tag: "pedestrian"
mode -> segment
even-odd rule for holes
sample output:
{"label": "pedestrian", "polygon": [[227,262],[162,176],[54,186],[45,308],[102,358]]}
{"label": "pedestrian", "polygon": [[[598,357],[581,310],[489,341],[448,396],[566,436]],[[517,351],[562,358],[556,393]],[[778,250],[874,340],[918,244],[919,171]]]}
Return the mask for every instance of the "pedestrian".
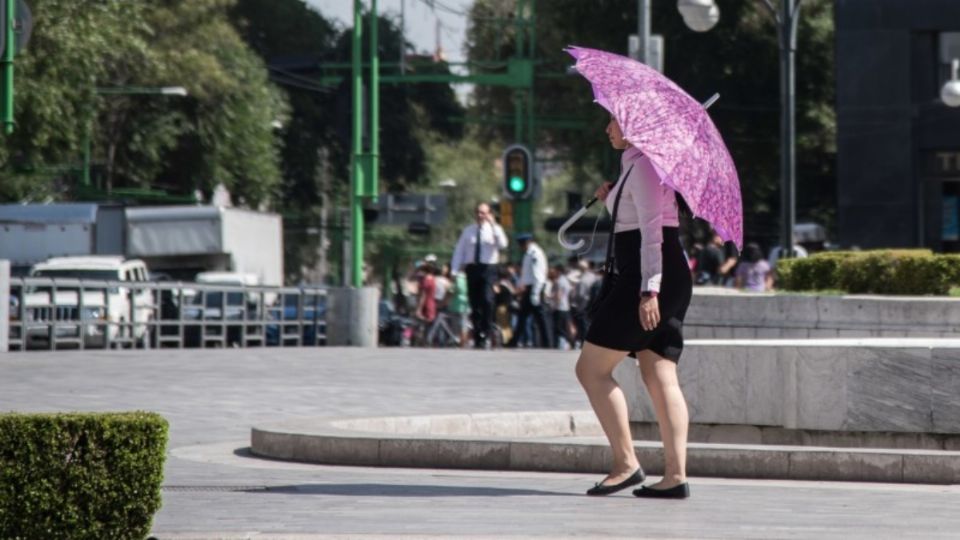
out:
{"label": "pedestrian", "polygon": [[571,315],[571,305],[570,300],[573,289],[571,282],[566,275],[564,266],[557,264],[550,271],[551,290],[553,317],[554,348],[562,349],[561,336],[569,347],[573,349],[575,342],[575,332]]}
{"label": "pedestrian", "polygon": [[416,318],[422,322],[417,337],[418,344],[426,344],[426,331],[437,316],[436,287],[436,281],[435,277],[438,272],[437,268],[430,262],[424,261],[421,266],[422,275],[418,290],[417,305],[415,313]]}
{"label": "pedestrian", "polygon": [[688,411],[678,380],[677,366],[683,346],[682,322],[692,295],[692,281],[679,236],[679,211],[676,191],[662,183],[651,161],[640,151],[625,140],[618,121],[611,115],[606,131],[613,148],[624,151],[621,158],[623,174],[615,184],[605,183],[595,193],[605,203],[613,218],[613,258],[618,275],[611,291],[598,301],[576,368],[576,373],[612,447],[614,459],[612,468],[606,478],[586,492],[590,495],[606,495],[643,482],[645,476],[634,451],[624,394],[611,374],[626,355],[637,358],[643,379],[656,411],[665,453],[663,478],[659,483],[633,491],[636,496],[682,498],[689,496],[685,470]]}
{"label": "pedestrian", "polygon": [[[440,268],[435,277],[435,296],[438,311],[445,311],[449,304],[453,292],[452,288],[453,284],[450,267],[448,264],[444,263]],[[431,262],[431,264],[437,264],[437,259],[435,255],[430,254],[425,257],[425,261]]]}
{"label": "pedestrian", "polygon": [[501,265],[498,269],[498,281],[494,284],[495,298],[495,323],[500,332],[501,342],[494,345],[501,347],[512,338],[512,312],[511,307],[516,293],[514,285],[510,275],[510,270],[508,265]]}
{"label": "pedestrian", "polygon": [[497,264],[499,260],[499,251],[507,248],[508,240],[501,226],[497,224],[488,204],[480,202],[475,208],[475,223],[468,225],[462,232],[456,247],[451,265],[454,272],[465,272],[467,279],[475,348],[484,348],[487,343],[494,314],[494,296],[493,285],[497,279]]}
{"label": "pedestrian", "polygon": [[578,282],[574,285],[571,297],[571,315],[575,324],[577,345],[581,346],[589,324],[587,313],[587,306],[589,305],[595,291],[594,286],[598,279],[591,262],[586,260],[579,260],[577,264],[581,272]]}
{"label": "pedestrian", "polygon": [[767,261],[763,259],[762,252],[758,244],[754,243],[748,243],[745,247],[741,260],[737,267],[736,276],[736,287],[755,292],[765,292],[773,289],[773,277],[770,265]]}
{"label": "pedestrian", "polygon": [[461,273],[456,273],[449,276],[453,284],[453,293],[450,302],[449,309],[456,323],[458,333],[460,337],[460,347],[467,347],[469,340],[469,324],[468,324],[470,309],[468,294],[467,280],[465,274]]}
{"label": "pedestrian", "polygon": [[532,233],[519,233],[516,238],[524,255],[517,290],[520,297],[520,309],[511,339],[506,346],[515,347],[525,343],[527,338],[527,321],[532,318],[533,326],[532,342],[534,347],[546,347],[552,342],[547,325],[542,296],[547,280],[547,259],[545,253],[535,241]]}
{"label": "pedestrian", "polygon": [[697,284],[708,284],[726,286],[733,276],[737,260],[736,246],[731,242],[724,242],[720,235],[711,230],[711,240],[700,253],[697,266],[698,272]]}

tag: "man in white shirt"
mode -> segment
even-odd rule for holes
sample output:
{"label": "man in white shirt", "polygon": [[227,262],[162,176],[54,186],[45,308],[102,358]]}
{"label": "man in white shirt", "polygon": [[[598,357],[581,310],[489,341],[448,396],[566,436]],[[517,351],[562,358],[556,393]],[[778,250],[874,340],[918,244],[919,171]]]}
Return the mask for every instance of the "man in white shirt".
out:
{"label": "man in white shirt", "polygon": [[482,202],[476,206],[475,214],[476,222],[464,228],[455,249],[451,265],[452,271],[456,273],[465,272],[468,286],[468,295],[471,311],[471,319],[474,331],[474,344],[476,348],[483,348],[489,335],[494,313],[494,295],[493,286],[497,279],[497,265],[499,261],[499,251],[507,248],[508,240],[501,226],[496,223],[488,204]]}
{"label": "man in white shirt", "polygon": [[542,303],[542,293],[547,280],[547,259],[545,253],[533,240],[532,233],[520,233],[516,237],[524,254],[521,273],[518,285],[518,292],[521,296],[521,304],[513,337],[506,346],[513,347],[526,342],[527,326],[527,320],[532,314],[534,326],[534,346],[541,347],[549,347],[553,341],[549,333]]}
{"label": "man in white shirt", "polygon": [[575,345],[575,338],[573,321],[571,315],[571,296],[573,292],[573,286],[566,274],[567,268],[559,264],[554,266],[548,274],[549,279],[553,285],[551,290],[553,313],[553,320],[554,348],[561,348],[560,338],[561,336],[572,349]]}

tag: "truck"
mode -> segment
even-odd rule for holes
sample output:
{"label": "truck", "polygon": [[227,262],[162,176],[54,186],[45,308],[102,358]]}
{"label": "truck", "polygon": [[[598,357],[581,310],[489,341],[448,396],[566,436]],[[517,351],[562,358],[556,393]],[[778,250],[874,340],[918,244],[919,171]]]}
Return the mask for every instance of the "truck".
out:
{"label": "truck", "polygon": [[208,206],[172,206],[126,208],[126,256],[144,260],[152,272],[167,272],[176,279],[192,280],[201,272],[229,272],[254,275],[259,284],[271,286],[283,286],[283,236],[282,221],[280,215],[235,208]]}
{"label": "truck", "polygon": [[13,276],[25,276],[32,266],[53,257],[107,255],[143,260],[152,272],[163,273],[177,280],[192,281],[199,272],[224,271],[256,275],[260,284],[278,286],[283,284],[283,230],[281,217],[275,214],[222,206],[168,206],[142,207],[103,203],[64,203],[56,204],[0,205],[0,259],[10,260]]}

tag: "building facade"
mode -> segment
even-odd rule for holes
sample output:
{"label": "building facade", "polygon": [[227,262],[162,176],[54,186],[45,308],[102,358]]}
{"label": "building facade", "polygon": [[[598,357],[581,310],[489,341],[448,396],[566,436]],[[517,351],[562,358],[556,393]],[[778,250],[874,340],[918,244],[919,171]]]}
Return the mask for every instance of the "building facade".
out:
{"label": "building facade", "polygon": [[835,4],[838,173],[838,239],[844,247],[927,247],[937,251],[960,251],[960,108],[949,108],[940,98],[941,89],[950,78],[950,61],[960,57],[960,0],[837,0]]}

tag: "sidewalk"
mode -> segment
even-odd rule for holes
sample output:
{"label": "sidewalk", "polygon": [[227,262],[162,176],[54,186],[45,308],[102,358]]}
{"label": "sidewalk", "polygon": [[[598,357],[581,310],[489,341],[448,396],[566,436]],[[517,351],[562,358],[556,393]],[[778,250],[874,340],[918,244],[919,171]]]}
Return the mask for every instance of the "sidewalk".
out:
{"label": "sidewalk", "polygon": [[164,506],[154,520],[156,538],[301,538],[373,536],[440,537],[553,537],[564,536],[652,538],[953,538],[960,536],[960,486],[946,486],[691,478],[693,497],[686,501],[641,501],[625,493],[598,499],[581,495],[600,476],[588,474],[339,467],[278,462],[253,458],[247,452],[251,425],[297,418],[478,413],[547,410],[582,410],[590,408],[572,373],[576,353],[326,349],[272,350],[72,352],[0,355],[0,410],[154,410],[171,421],[171,437],[163,492]]}

